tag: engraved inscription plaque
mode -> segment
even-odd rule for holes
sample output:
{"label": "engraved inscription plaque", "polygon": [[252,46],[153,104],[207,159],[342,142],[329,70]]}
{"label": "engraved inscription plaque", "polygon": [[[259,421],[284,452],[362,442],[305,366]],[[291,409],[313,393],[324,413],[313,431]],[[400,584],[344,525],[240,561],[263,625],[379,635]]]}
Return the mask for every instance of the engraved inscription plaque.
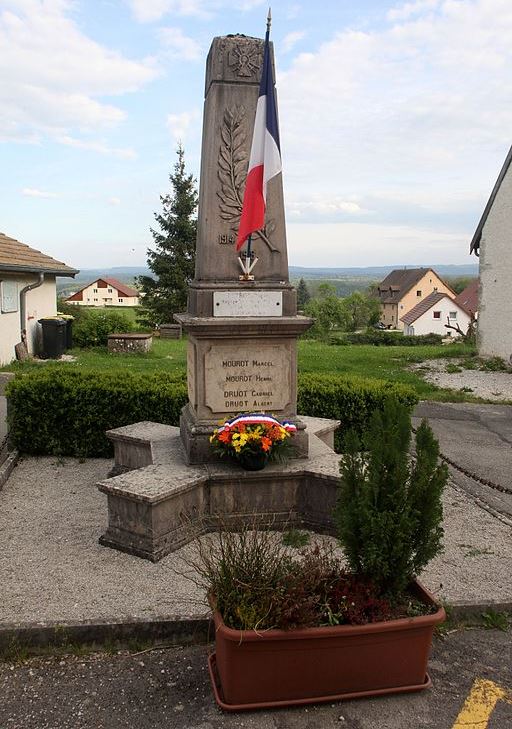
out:
{"label": "engraved inscription plaque", "polygon": [[213,345],[205,356],[205,403],[215,413],[234,413],[244,411],[265,411],[270,412],[282,410],[288,405],[290,398],[290,354],[287,345],[260,344],[256,346],[250,346],[245,342],[234,341],[229,344]]}
{"label": "engraved inscription plaque", "polygon": [[277,317],[282,316],[282,291],[216,291],[213,295],[213,312],[214,316],[225,317]]}

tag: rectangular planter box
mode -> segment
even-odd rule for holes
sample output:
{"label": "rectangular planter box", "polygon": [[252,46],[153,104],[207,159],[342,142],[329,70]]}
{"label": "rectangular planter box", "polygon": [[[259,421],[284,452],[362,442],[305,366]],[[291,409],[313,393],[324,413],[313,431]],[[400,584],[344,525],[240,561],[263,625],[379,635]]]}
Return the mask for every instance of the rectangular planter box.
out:
{"label": "rectangular planter box", "polygon": [[220,615],[215,611],[216,653],[209,664],[217,702],[226,710],[237,710],[326,701],[342,698],[418,690],[431,685],[426,671],[434,627],[446,619],[445,611],[424,587],[415,581],[413,591],[424,603],[438,606],[437,612],[429,615],[374,623],[361,626],[348,625],[329,627],[284,630],[271,630],[263,632],[233,630],[225,626]]}

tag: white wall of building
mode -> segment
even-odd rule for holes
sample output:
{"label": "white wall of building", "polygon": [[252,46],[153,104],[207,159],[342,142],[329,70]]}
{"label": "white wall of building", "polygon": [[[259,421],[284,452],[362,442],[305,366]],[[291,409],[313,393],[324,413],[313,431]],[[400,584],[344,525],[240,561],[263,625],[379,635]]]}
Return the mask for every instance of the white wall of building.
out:
{"label": "white wall of building", "polygon": [[[455,330],[446,329],[445,325],[449,323],[455,327],[457,323],[465,334],[470,323],[470,316],[449,298],[445,297],[417,319],[410,325],[406,325],[404,329],[404,335],[422,335],[432,333],[455,337],[459,336]],[[434,316],[434,313],[439,314],[439,317]]]}
{"label": "white wall of building", "polygon": [[[45,274],[45,280],[41,286],[26,293],[26,318],[27,346],[30,354],[37,354],[39,347],[39,332],[41,327],[38,323],[39,318],[56,315],[56,294],[55,275]],[[38,278],[36,274],[9,274],[0,272],[0,280],[14,282],[17,290],[17,311],[11,312],[0,312],[0,365],[8,364],[15,359],[15,345],[21,341],[20,304],[19,294],[21,290],[29,284],[37,282]]]}
{"label": "white wall of building", "polygon": [[480,277],[478,328],[478,343],[479,353],[483,356],[498,356],[504,359],[507,363],[512,362],[512,192],[512,170],[510,166],[498,191],[493,205],[483,228],[480,246],[480,259],[479,263]]}

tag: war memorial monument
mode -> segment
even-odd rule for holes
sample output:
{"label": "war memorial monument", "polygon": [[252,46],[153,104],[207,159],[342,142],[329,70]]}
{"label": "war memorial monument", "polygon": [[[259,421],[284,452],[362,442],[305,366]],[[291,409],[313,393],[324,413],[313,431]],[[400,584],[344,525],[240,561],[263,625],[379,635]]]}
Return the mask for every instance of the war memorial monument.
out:
{"label": "war memorial monument", "polygon": [[[114,442],[116,476],[97,484],[108,497],[108,527],[100,543],[155,561],[186,543],[197,531],[215,528],[215,520],[270,519],[275,527],[302,525],[322,532],[330,531],[338,474],[338,458],[333,449],[333,434],[338,421],[297,416],[297,338],[311,326],[311,320],[297,314],[296,291],[289,281],[282,180],[280,173],[268,182],[264,226],[254,232],[244,250],[237,251],[235,245],[241,218],[262,69],[264,41],[239,35],[214,38],[207,58],[195,274],[190,286],[187,312],[174,316],[188,334],[187,364],[188,402],[181,414],[180,428],[146,421],[108,431],[108,437]],[[262,472],[246,473],[236,464],[221,462],[211,449],[209,439],[220,421],[242,412],[267,413],[296,425],[294,457],[283,465],[268,464]]]}

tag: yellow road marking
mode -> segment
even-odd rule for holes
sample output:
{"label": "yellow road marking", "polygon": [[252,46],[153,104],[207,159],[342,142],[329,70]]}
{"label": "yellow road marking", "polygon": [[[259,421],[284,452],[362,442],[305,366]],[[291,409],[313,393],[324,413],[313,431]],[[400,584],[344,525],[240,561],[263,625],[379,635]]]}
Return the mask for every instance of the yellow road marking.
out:
{"label": "yellow road marking", "polygon": [[498,701],[503,699],[510,703],[510,697],[505,690],[490,680],[477,679],[473,685],[469,695],[454,724],[452,729],[486,729],[492,713]]}

